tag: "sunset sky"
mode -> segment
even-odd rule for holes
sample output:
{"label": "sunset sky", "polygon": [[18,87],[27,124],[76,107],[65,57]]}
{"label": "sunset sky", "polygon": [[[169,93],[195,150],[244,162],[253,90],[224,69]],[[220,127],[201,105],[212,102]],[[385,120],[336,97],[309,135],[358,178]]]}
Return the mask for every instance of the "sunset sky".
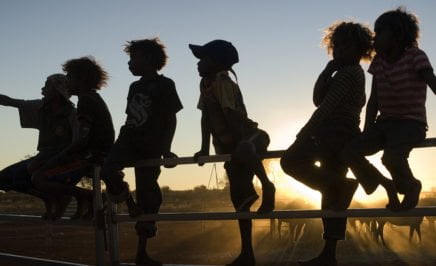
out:
{"label": "sunset sky", "polygon": [[[94,56],[110,74],[109,85],[100,92],[110,108],[117,133],[125,118],[124,112],[129,84],[137,79],[131,75],[127,67],[128,56],[122,51],[127,40],[154,37],[159,37],[166,46],[169,60],[162,73],[174,80],[184,108],[178,115],[178,125],[172,150],[180,156],[192,156],[200,147],[200,113],[196,108],[199,92],[199,79],[196,68],[197,61],[188,48],[189,43],[202,44],[214,39],[224,39],[232,42],[239,51],[240,62],[234,66],[250,117],[258,122],[261,128],[269,132],[272,141],[269,150],[285,149],[293,142],[300,127],[307,121],[314,109],[311,99],[313,84],[329,58],[321,43],[322,31],[336,20],[351,20],[364,23],[372,27],[375,20],[381,13],[402,5],[417,14],[420,20],[421,33],[420,46],[428,55],[432,63],[436,65],[436,5],[431,1],[390,1],[386,0],[360,1],[340,0],[322,1],[203,1],[199,0],[169,1],[107,1],[70,1],[48,0],[36,1],[13,0],[0,2],[0,30],[2,41],[0,53],[0,93],[22,99],[32,99],[41,97],[40,90],[49,74],[61,72],[61,64],[68,59],[88,55]],[[21,159],[26,155],[35,153],[38,131],[19,128],[18,112],[12,108],[0,107],[0,120],[2,124],[0,143],[0,169]],[[176,189],[187,189],[208,183],[212,167],[211,163],[201,168],[197,166],[181,166],[171,170],[163,169],[159,184]],[[436,186],[434,161],[436,149],[414,150],[410,160],[416,176],[423,181],[424,191]],[[291,193],[303,191],[307,197],[316,197],[291,179],[282,175],[276,166],[277,185]],[[436,137],[436,98],[429,89],[427,104],[429,128],[428,137]],[[367,75],[366,87],[368,94],[372,76]],[[223,176],[222,166],[218,165],[218,176]],[[376,155],[372,160],[382,168]],[[359,189],[357,196],[364,199],[363,192]],[[380,189],[373,198],[382,195]],[[128,171],[130,180],[133,172]]]}

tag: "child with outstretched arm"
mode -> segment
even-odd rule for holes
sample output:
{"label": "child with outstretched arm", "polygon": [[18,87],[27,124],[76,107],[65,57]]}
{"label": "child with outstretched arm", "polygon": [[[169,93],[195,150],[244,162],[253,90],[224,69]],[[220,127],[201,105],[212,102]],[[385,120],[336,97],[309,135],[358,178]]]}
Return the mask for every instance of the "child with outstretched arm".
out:
{"label": "child with outstretched arm", "polygon": [[[0,105],[9,106],[17,108],[19,112],[21,128],[33,128],[38,130],[38,143],[37,148],[38,152],[36,155],[9,166],[0,171],[0,190],[8,191],[11,190],[32,195],[40,198],[45,202],[46,211],[42,216],[43,219],[49,219],[56,218],[55,216],[62,215],[63,206],[59,206],[60,212],[56,215],[53,207],[57,204],[47,193],[43,193],[35,189],[31,181],[32,172],[36,171],[44,162],[58,153],[71,144],[77,126],[76,119],[76,110],[73,103],[70,100],[70,95],[67,90],[66,81],[66,75],[58,73],[48,76],[43,87],[41,89],[42,99],[26,100],[16,99],[0,94]],[[78,207],[82,202],[79,200]]]}

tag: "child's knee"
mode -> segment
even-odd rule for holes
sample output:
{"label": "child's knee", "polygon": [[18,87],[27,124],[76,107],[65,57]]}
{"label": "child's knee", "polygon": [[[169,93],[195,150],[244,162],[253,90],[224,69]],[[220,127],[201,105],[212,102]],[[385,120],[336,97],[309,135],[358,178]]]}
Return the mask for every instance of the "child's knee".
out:
{"label": "child's knee", "polygon": [[33,174],[31,178],[32,183],[37,189],[45,186],[45,185],[48,181],[46,176],[40,172],[37,172]]}
{"label": "child's knee", "polygon": [[232,160],[236,162],[245,164],[249,163],[257,158],[258,158],[255,148],[253,144],[245,141],[240,143],[237,148],[232,154]]}
{"label": "child's knee", "polygon": [[281,156],[280,163],[281,167],[284,172],[289,175],[292,176],[296,173],[296,170],[298,166],[296,162],[291,154],[287,152],[286,151],[282,157]]}
{"label": "child's knee", "polygon": [[395,152],[393,152],[385,151],[381,159],[384,166],[389,169],[390,168],[394,168],[403,165],[405,161],[405,158],[399,154]]}
{"label": "child's knee", "polygon": [[157,228],[154,222],[150,222],[138,221],[135,226],[135,230],[137,234],[139,237],[150,238],[156,236],[157,232]]}

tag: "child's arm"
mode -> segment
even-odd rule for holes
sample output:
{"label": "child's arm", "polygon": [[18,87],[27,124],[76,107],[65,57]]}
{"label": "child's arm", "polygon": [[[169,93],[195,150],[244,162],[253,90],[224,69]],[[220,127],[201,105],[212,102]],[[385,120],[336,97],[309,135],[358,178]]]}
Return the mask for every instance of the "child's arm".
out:
{"label": "child's arm", "polygon": [[[162,156],[165,158],[177,158],[177,156],[175,153],[171,152],[171,146],[175,132],[177,123],[177,118],[175,113],[170,113],[164,118],[166,127],[165,125],[166,130],[163,133],[163,151]],[[163,165],[167,168],[171,168],[177,166],[172,164],[170,165]]]}
{"label": "child's arm", "polygon": [[313,114],[305,126],[301,129],[297,135],[297,139],[301,140],[303,139],[310,138],[312,135],[314,130],[334,111],[341,102],[348,94],[355,93],[354,89],[356,81],[356,77],[348,71],[346,72],[340,72],[336,75],[337,79],[332,81],[331,87],[325,96],[321,104]]}
{"label": "child's arm", "polygon": [[16,107],[17,109],[22,101],[22,100],[15,99],[5,95],[1,94],[0,95],[0,105],[7,106]]}
{"label": "child's arm", "polygon": [[333,60],[329,61],[325,68],[320,74],[315,84],[313,94],[313,102],[316,107],[320,106],[322,101],[327,93],[327,87],[328,83],[331,79],[334,72],[337,71],[337,66],[336,61]]}
{"label": "child's arm", "polygon": [[421,70],[419,73],[422,78],[427,84],[433,92],[435,95],[436,93],[436,77],[432,69],[428,68],[428,69]]}
{"label": "child's arm", "polygon": [[377,91],[376,83],[375,82],[373,77],[371,92],[367,105],[366,110],[365,122],[364,127],[364,131],[368,130],[374,123],[375,122],[378,111]]}
{"label": "child's arm", "polygon": [[87,123],[83,121],[79,121],[79,125],[78,136],[74,139],[72,143],[54,156],[48,160],[38,169],[39,171],[51,168],[52,167],[58,165],[67,158],[68,158],[75,154],[79,155],[86,148],[89,139],[90,131],[91,126]]}
{"label": "child's arm", "polygon": [[[197,160],[199,156],[205,156],[209,155],[210,143],[210,130],[209,123],[206,116],[202,110],[201,123],[201,134],[202,138],[201,145],[201,150],[195,153],[194,156],[194,160]],[[204,163],[199,163],[200,166],[204,165]]]}
{"label": "child's arm", "polygon": [[172,155],[174,155],[171,151],[171,146],[172,142],[175,132],[177,123],[177,119],[176,114],[172,113],[168,114],[165,118],[165,127],[166,129],[163,134],[163,154],[164,158],[175,157]]}

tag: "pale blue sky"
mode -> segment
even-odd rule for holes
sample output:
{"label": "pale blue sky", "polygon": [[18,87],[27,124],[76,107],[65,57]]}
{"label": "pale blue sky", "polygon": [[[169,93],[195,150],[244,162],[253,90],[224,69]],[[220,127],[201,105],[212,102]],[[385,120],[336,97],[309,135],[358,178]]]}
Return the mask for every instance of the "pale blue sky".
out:
{"label": "pale blue sky", "polygon": [[[309,117],[314,109],[311,102],[312,86],[328,59],[325,49],[320,46],[323,29],[336,20],[350,19],[370,25],[383,12],[401,5],[416,13],[420,18],[422,35],[420,46],[428,55],[431,61],[436,64],[436,43],[434,26],[436,22],[436,5],[431,1],[338,1],[205,1],[201,0],[169,1],[73,1],[43,0],[39,1],[1,0],[0,5],[0,30],[2,41],[0,53],[0,93],[19,98],[30,99],[40,97],[40,89],[49,74],[61,71],[61,64],[68,59],[88,55],[94,56],[110,74],[109,84],[101,93],[110,108],[117,132],[125,118],[124,112],[128,87],[135,78],[129,72],[127,66],[128,56],[122,51],[126,40],[158,36],[167,47],[169,62],[162,72],[175,81],[184,108],[178,115],[178,126],[172,149],[180,156],[190,156],[200,148],[200,114],[196,108],[199,78],[196,69],[197,62],[188,48],[189,43],[201,44],[217,38],[230,40],[239,49],[240,61],[235,67],[250,117],[255,120],[270,133],[272,140],[270,149],[285,149],[291,144],[297,131]],[[3,127],[0,140],[0,169],[35,151],[37,134],[34,130],[20,129],[16,110],[0,106],[0,117]],[[162,185],[168,185],[178,190],[208,183],[211,164],[201,168],[194,166],[185,166],[170,170],[164,170],[160,180]],[[417,174],[421,174],[426,189],[436,184],[433,177],[435,171],[428,166],[435,149],[412,153],[412,164]],[[429,91],[427,104],[430,130],[429,136],[435,136],[436,118],[436,97]],[[370,76],[367,76],[367,89],[370,84]]]}

